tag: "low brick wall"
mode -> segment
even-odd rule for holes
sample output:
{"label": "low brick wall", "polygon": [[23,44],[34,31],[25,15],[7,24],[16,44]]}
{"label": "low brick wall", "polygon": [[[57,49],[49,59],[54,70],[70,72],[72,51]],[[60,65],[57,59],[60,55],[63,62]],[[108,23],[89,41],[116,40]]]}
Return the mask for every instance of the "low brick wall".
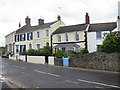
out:
{"label": "low brick wall", "polygon": [[86,68],[91,69],[106,70],[112,71],[116,71],[120,70],[120,66],[119,68],[120,62],[120,53],[109,53],[111,54],[100,52],[94,52],[96,53],[92,53],[83,55],[79,55],[79,56],[75,58],[71,58],[69,62],[70,62],[70,65],[68,66],[75,67]]}

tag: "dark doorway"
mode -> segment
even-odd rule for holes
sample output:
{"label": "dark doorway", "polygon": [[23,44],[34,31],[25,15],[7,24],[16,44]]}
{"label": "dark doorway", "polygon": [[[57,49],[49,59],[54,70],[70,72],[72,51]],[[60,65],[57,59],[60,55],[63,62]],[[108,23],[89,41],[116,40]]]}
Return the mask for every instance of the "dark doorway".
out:
{"label": "dark doorway", "polygon": [[48,64],[48,56],[46,54],[45,59],[45,64]]}

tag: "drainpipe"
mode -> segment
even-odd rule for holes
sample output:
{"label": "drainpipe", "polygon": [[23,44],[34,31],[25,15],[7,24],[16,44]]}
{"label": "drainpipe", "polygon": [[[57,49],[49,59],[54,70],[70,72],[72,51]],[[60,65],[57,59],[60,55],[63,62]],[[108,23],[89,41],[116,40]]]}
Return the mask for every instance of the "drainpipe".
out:
{"label": "drainpipe", "polygon": [[52,40],[53,35],[51,35],[51,54],[53,54],[52,47],[53,49],[52,45],[52,41],[53,39]]}

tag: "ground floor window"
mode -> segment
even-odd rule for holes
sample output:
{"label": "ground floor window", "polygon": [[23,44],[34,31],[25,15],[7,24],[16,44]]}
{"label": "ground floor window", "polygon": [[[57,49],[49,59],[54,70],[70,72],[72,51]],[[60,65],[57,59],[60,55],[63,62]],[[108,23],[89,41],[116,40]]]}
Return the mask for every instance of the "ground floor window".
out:
{"label": "ground floor window", "polygon": [[26,52],[26,45],[20,45],[20,52]]}
{"label": "ground floor window", "polygon": [[29,44],[29,49],[32,49],[32,44]]}
{"label": "ground floor window", "polygon": [[16,45],[16,53],[20,52],[19,51],[19,47],[20,46]]}

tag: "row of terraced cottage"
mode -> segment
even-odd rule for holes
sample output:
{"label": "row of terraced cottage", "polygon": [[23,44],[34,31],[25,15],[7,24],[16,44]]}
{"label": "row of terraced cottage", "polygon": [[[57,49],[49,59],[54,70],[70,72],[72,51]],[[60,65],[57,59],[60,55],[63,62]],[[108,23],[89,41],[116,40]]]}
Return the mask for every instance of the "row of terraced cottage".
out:
{"label": "row of terraced cottage", "polygon": [[68,52],[70,50],[76,50],[80,52],[82,49],[86,48],[91,53],[97,51],[97,47],[100,45],[102,45],[105,38],[104,33],[109,33],[117,28],[117,22],[98,23],[90,23],[90,18],[88,13],[86,13],[85,18],[85,23],[81,24],[66,26],[62,20],[60,15],[58,15],[57,20],[52,22],[46,23],[45,24],[43,19],[38,19],[38,25],[32,26],[31,23],[31,19],[27,16],[25,19],[25,23],[27,24],[19,28],[19,29],[5,36],[6,40],[6,49],[7,53],[5,54],[10,54],[17,60],[19,57],[20,52],[25,52],[29,49],[35,49],[37,50],[46,46],[46,43],[49,43],[49,47],[50,45],[52,49],[52,52],[56,52],[58,50],[63,50],[66,52]]}

